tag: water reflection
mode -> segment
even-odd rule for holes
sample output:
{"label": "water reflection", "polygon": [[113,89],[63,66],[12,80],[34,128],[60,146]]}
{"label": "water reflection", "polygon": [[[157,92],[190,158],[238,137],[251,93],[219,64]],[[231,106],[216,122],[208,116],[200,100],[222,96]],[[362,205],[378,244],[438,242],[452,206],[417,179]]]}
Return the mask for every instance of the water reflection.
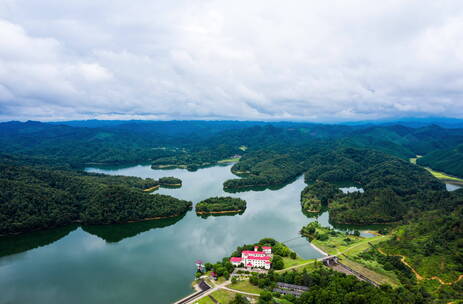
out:
{"label": "water reflection", "polygon": [[145,221],[132,223],[120,224],[106,225],[84,226],[81,228],[85,231],[89,233],[97,236],[105,240],[106,242],[111,243],[118,242],[126,238],[129,238],[152,229],[161,228],[173,225],[182,219],[184,215],[176,217],[156,220]]}
{"label": "water reflection", "polygon": [[77,228],[78,227],[74,225],[70,225],[70,226],[46,230],[47,231],[38,231],[16,236],[0,237],[0,257],[14,254],[19,253],[36,248],[40,247],[45,246],[58,240],[64,237]]}
{"label": "water reflection", "polygon": [[[59,233],[43,232],[44,240],[39,237],[28,245],[13,242],[5,252],[12,253],[43,246],[23,253],[0,258],[0,302],[5,303],[154,303],[170,303],[191,292],[191,283],[195,268],[194,261],[198,259],[214,262],[231,253],[237,246],[255,242],[265,237],[270,237],[283,241],[298,237],[301,227],[314,220],[301,213],[300,194],[305,185],[302,176],[279,190],[249,191],[229,194],[224,191],[222,185],[225,180],[236,177],[230,172],[230,166],[205,168],[192,172],[183,169],[153,170],[148,166],[135,166],[130,168],[106,169],[88,169],[88,171],[111,174],[156,178],[172,176],[182,179],[182,188],[173,189],[161,188],[155,193],[171,195],[178,198],[197,202],[213,196],[229,196],[242,198],[247,201],[246,211],[242,215],[228,216],[211,216],[203,219],[190,210],[184,217],[120,225],[102,226],[88,226],[72,230],[64,230]],[[302,258],[316,258],[321,256],[304,239],[299,238],[288,243]],[[326,211],[318,217],[324,224],[329,222]]]}

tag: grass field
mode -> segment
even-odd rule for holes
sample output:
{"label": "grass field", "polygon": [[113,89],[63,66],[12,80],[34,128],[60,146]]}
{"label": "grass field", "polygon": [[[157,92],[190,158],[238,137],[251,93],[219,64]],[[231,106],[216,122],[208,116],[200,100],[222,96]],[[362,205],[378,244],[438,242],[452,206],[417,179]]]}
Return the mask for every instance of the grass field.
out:
{"label": "grass field", "polygon": [[[347,235],[343,233],[334,235],[329,235],[328,239],[324,241],[316,240],[311,241],[313,244],[329,254],[336,255],[341,259],[343,263],[362,274],[374,281],[380,284],[388,284],[392,286],[400,286],[400,282],[394,272],[385,270],[383,265],[371,260],[365,260],[358,257],[359,254],[371,248],[371,244],[377,244],[385,241],[391,238],[392,236],[385,236],[379,235],[371,238],[367,238],[359,236]],[[317,232],[325,234],[329,234],[329,230],[325,228],[317,228]],[[347,237],[351,241],[346,241]]]}
{"label": "grass field", "polygon": [[203,304],[215,304],[211,299],[209,296],[207,296],[202,298],[198,301],[194,303]]}
{"label": "grass field", "polygon": [[442,172],[435,171],[430,168],[426,167],[424,168],[429,172],[435,177],[442,180],[452,181],[459,182],[463,183],[463,179],[451,176],[448,175]]}
{"label": "grass field", "polygon": [[293,304],[293,303],[285,299],[281,298],[273,298],[273,299],[276,303],[283,304]]}
{"label": "grass field", "polygon": [[384,270],[383,266],[375,261],[367,260],[354,261],[350,259],[343,257],[341,261],[344,264],[348,266],[372,280],[380,284],[388,284],[394,287],[397,287],[401,285],[399,280],[396,275],[393,271],[388,271]]}
{"label": "grass field", "polygon": [[[235,297],[235,293],[225,290],[217,290],[210,295],[219,302],[219,303],[224,304],[230,303]],[[215,304],[211,299],[209,296],[207,296],[194,303],[203,304]]]}
{"label": "grass field", "polygon": [[[463,183],[463,179],[462,178],[454,177],[442,172],[436,171],[428,167],[424,167],[427,171],[431,173],[432,175],[438,179],[442,180],[458,182],[459,183]],[[414,158],[410,158],[410,162],[414,164],[416,164],[417,159],[421,157],[422,156],[418,156]]]}
{"label": "grass field", "polygon": [[[331,255],[335,255],[346,250],[363,241],[363,240],[367,240],[362,237],[358,237],[350,235],[348,237],[344,234],[339,234],[335,236],[330,235],[328,240],[325,241],[315,240],[312,241],[313,244],[318,247],[322,250]],[[346,237],[351,240],[349,242],[345,241]],[[322,227],[321,231],[324,232],[324,230]]]}
{"label": "grass field", "polygon": [[291,267],[298,265],[300,265],[308,262],[310,260],[305,260],[299,257],[295,258],[297,259],[292,259],[288,257],[283,257],[284,267],[285,269]]}
{"label": "grass field", "polygon": [[258,287],[253,285],[248,281],[250,280],[245,280],[241,281],[236,282],[238,283],[228,285],[227,287],[231,289],[233,289],[245,292],[258,294],[263,290]]}
{"label": "grass field", "polygon": [[218,163],[228,163],[237,162],[241,159],[238,157],[234,158],[232,158],[220,160],[219,159]]}

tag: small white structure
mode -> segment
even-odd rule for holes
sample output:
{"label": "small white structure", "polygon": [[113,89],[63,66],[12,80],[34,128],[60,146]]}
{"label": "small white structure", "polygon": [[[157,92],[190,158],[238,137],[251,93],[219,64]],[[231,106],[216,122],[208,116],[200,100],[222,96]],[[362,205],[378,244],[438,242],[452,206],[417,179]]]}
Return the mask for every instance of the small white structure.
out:
{"label": "small white structure", "polygon": [[254,251],[250,251],[246,250],[241,253],[242,257],[231,257],[230,262],[235,266],[240,266],[242,263],[246,267],[252,268],[253,267],[259,268],[270,269],[271,265],[271,259],[272,255],[271,251],[271,247],[262,247],[262,251],[258,251],[258,246],[254,246]]}

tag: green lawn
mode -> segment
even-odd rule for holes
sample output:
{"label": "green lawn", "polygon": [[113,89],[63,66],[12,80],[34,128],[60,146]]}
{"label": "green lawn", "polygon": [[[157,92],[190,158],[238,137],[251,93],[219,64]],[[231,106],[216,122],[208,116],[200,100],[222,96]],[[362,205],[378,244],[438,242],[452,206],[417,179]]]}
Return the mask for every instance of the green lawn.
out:
{"label": "green lawn", "polygon": [[216,304],[209,298],[211,297],[207,296],[202,298],[198,301],[193,303],[204,304]]}
{"label": "green lawn", "polygon": [[277,302],[275,303],[284,304],[293,304],[293,303],[285,299],[279,298],[273,298],[273,301]]}
{"label": "green lawn", "polygon": [[[322,250],[331,255],[335,255],[340,253],[347,249],[348,249],[361,242],[364,238],[360,237],[352,236],[351,235],[347,236],[344,234],[334,236],[329,236],[329,239],[325,241],[315,240],[312,241],[313,244],[318,247]],[[347,238],[351,240],[348,242],[344,240]]]}
{"label": "green lawn", "polygon": [[292,259],[289,257],[283,257],[284,267],[284,269],[298,265],[300,265],[308,262],[311,260],[305,260],[299,257],[295,258],[297,259]]}
{"label": "green lawn", "polygon": [[[343,235],[337,236],[330,236],[328,240],[325,241],[315,240],[312,241],[313,244],[329,254],[334,255],[343,254],[355,254],[363,251],[371,247],[368,243],[374,244],[385,241],[391,238],[391,236],[378,236],[370,238],[358,237],[350,235],[349,236]],[[351,241],[346,243],[345,238],[349,238]]]}
{"label": "green lawn", "polygon": [[226,290],[221,289],[216,291],[211,294],[219,303],[223,304],[227,304],[231,302],[235,297],[235,293],[227,290]]}
{"label": "green lawn", "polygon": [[250,280],[245,280],[241,281],[236,282],[238,283],[228,285],[227,287],[231,289],[233,289],[245,292],[259,294],[263,290],[258,287],[253,285],[248,281]]}

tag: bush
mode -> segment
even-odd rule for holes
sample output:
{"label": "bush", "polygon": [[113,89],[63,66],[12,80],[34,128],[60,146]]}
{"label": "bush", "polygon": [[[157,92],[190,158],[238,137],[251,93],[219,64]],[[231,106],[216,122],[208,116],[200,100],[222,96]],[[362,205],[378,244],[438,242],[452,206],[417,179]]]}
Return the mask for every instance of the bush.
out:
{"label": "bush", "polygon": [[273,269],[278,270],[280,270],[284,268],[284,263],[282,257],[278,255],[274,255],[272,261],[272,265]]}

